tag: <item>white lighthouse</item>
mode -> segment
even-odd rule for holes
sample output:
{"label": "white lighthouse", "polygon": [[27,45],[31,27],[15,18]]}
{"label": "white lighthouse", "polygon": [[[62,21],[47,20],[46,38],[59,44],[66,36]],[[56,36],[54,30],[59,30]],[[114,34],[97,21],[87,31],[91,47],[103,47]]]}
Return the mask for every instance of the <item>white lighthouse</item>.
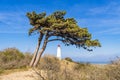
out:
{"label": "white lighthouse", "polygon": [[58,45],[57,50],[57,59],[58,57],[61,61],[61,49],[60,45]]}

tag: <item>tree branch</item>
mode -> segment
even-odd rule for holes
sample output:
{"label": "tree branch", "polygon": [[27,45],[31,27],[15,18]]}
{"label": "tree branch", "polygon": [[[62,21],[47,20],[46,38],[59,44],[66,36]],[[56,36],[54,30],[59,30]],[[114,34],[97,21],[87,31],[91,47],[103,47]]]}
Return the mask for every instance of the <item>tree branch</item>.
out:
{"label": "tree branch", "polygon": [[48,40],[47,42],[56,41],[65,41],[62,39],[50,39],[52,40]]}

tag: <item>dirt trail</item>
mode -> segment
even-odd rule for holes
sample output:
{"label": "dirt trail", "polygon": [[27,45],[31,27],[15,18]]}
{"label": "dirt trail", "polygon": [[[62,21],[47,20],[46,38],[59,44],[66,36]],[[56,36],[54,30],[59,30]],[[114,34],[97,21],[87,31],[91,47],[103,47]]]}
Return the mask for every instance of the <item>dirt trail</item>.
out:
{"label": "dirt trail", "polygon": [[0,75],[0,80],[38,80],[39,76],[39,74],[38,76],[34,70],[29,70],[27,71],[23,71],[15,72],[5,75]]}

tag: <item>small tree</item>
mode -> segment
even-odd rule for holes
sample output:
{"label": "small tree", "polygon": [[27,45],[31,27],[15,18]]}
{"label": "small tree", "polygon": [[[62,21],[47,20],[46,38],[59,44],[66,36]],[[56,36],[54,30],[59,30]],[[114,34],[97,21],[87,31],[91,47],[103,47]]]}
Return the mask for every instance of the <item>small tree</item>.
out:
{"label": "small tree", "polygon": [[[77,21],[73,18],[66,18],[64,17],[66,13],[65,11],[57,11],[55,12],[50,15],[46,16],[46,13],[42,13],[38,14],[35,12],[29,13],[28,11],[27,16],[29,19],[30,23],[33,27],[29,30],[29,35],[30,35],[35,32],[39,33],[38,44],[34,53],[32,60],[30,64],[31,68],[33,66],[35,67],[39,61],[46,47],[48,42],[56,41],[60,41],[64,43],[67,46],[71,45],[75,45],[78,48],[82,47],[83,48],[89,51],[93,51],[92,50],[88,48],[91,47],[98,47],[96,46],[100,47],[100,44],[98,40],[92,40],[91,34],[88,32],[87,28],[82,28],[77,25]],[[42,41],[43,41],[43,44],[40,51],[39,50],[40,46]]]}

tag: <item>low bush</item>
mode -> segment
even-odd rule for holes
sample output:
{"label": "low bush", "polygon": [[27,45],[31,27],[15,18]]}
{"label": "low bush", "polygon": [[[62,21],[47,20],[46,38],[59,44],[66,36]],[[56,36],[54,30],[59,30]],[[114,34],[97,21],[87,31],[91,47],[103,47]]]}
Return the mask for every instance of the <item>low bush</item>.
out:
{"label": "low bush", "polygon": [[4,49],[3,51],[0,51],[0,66],[1,70],[9,69],[13,69],[20,68],[28,66],[29,62],[30,62],[31,58],[32,57],[30,53],[23,53],[18,50],[19,49],[13,48],[6,48],[8,49]]}
{"label": "low bush", "polygon": [[67,57],[64,59],[70,62],[74,62],[73,61],[70,57]]}
{"label": "low bush", "polygon": [[52,70],[56,72],[56,71],[60,70],[60,63],[59,59],[56,58],[56,57],[48,55],[46,55],[41,59],[40,63],[39,68],[43,70]]}
{"label": "low bush", "polygon": [[[47,80],[53,80],[53,79],[57,80],[57,77],[60,70],[60,63],[59,59],[53,56],[47,55],[45,55],[41,60],[39,64],[38,69],[41,70],[39,71],[44,70],[45,73],[43,73],[47,75],[44,75],[46,77],[43,77]],[[43,74],[39,73],[42,77],[43,75]]]}

